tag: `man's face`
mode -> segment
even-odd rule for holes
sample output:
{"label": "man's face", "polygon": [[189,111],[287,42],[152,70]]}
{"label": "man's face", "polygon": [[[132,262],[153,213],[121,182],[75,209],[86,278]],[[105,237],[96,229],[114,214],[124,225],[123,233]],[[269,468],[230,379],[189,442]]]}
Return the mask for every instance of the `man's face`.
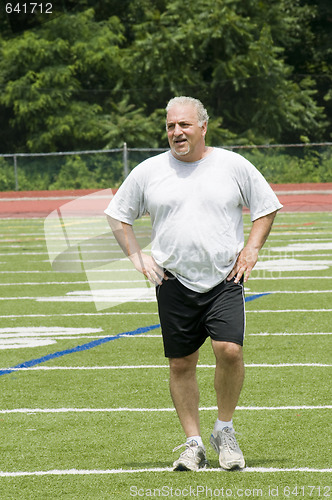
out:
{"label": "man's face", "polygon": [[172,153],[177,159],[189,162],[198,161],[202,156],[205,146],[205,136],[207,128],[207,124],[205,122],[201,128],[198,124],[197,112],[194,106],[190,104],[174,104],[168,112],[166,120],[168,139]]}

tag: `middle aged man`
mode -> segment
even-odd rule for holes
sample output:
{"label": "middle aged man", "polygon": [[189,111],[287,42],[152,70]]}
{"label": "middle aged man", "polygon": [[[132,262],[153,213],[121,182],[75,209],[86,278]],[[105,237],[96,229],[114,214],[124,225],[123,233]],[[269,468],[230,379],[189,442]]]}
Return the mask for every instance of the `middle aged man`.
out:
{"label": "middle aged man", "polygon": [[[118,242],[137,270],[141,272],[155,285],[165,353],[169,359],[170,373],[170,392],[180,421],[187,438],[185,449],[173,464],[174,470],[197,470],[207,465],[206,452],[201,436],[199,416],[199,393],[196,372],[200,346],[210,337],[216,361],[214,385],[219,413],[210,438],[211,444],[218,454],[221,467],[225,469],[244,468],[245,461],[235,437],[232,419],[242,387],[244,376],[244,367],[242,350],[245,324],[243,285],[248,279],[269,233],[276,213],[282,206],[264,178],[252,164],[238,154],[219,148],[208,147],[205,143],[208,120],[208,114],[201,102],[190,97],[175,97],[168,103],[166,125],[171,150],[146,160],[134,168],[111,201],[106,211],[110,225]],[[132,228],[134,220],[146,213],[151,217],[153,234],[151,255],[144,253],[139,246]],[[242,206],[250,207],[252,226],[248,240],[244,246]]]}

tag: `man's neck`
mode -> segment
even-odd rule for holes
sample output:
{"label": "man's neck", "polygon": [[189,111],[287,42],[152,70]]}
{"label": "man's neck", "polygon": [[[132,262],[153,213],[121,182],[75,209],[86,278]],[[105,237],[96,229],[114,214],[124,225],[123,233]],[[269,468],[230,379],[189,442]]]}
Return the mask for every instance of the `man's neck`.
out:
{"label": "man's neck", "polygon": [[195,152],[195,154],[181,155],[177,155],[172,149],[171,152],[172,154],[177,160],[189,163],[199,161],[204,158],[208,156],[212,152],[214,148],[208,146],[204,146],[201,151]]}

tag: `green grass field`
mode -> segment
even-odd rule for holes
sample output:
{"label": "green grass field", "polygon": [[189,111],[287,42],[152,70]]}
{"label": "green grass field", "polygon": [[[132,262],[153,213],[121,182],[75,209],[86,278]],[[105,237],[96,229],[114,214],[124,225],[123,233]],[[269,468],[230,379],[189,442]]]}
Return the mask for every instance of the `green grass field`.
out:
{"label": "green grass field", "polygon": [[[202,434],[211,467],[198,473],[175,473],[170,467],[179,454],[171,451],[185,440],[169,395],[167,361],[164,357],[156,305],[153,300],[126,302],[110,308],[93,302],[85,272],[55,272],[47,256],[43,219],[0,219],[0,344],[1,352],[0,375],[1,393],[0,416],[0,499],[124,499],[148,497],[159,498],[332,498],[331,477],[331,341],[332,213],[280,213],[277,218],[269,239],[261,254],[260,261],[246,287],[247,323],[245,345],[246,379],[234,420],[239,442],[246,458],[247,468],[241,472],[223,472],[218,467],[218,458],[208,443],[216,415],[216,402],[213,388],[214,360],[209,341],[201,348],[198,375],[201,394],[201,418]],[[95,221],[71,221],[77,241],[86,237]],[[105,276],[101,270],[93,286],[105,288]],[[99,258],[102,267],[102,255],[91,252],[91,262]],[[249,218],[245,214],[245,230],[249,232]]]}

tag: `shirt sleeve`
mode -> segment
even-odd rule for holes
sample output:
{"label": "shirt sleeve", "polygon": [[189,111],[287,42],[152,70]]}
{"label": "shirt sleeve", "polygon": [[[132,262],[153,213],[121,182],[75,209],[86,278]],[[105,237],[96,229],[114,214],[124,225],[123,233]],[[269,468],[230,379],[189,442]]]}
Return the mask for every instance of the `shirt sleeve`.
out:
{"label": "shirt sleeve", "polygon": [[132,225],[136,219],[142,216],[146,211],[144,202],[143,187],[134,169],[125,180],[120,187],[110,202],[105,211],[106,214],[115,219],[128,224]]}
{"label": "shirt sleeve", "polygon": [[243,159],[246,164],[246,170],[247,172],[246,179],[243,186],[242,193],[244,204],[249,208],[252,222],[259,218],[281,209],[283,206],[279,201],[276,195],[262,174],[247,160]]}

